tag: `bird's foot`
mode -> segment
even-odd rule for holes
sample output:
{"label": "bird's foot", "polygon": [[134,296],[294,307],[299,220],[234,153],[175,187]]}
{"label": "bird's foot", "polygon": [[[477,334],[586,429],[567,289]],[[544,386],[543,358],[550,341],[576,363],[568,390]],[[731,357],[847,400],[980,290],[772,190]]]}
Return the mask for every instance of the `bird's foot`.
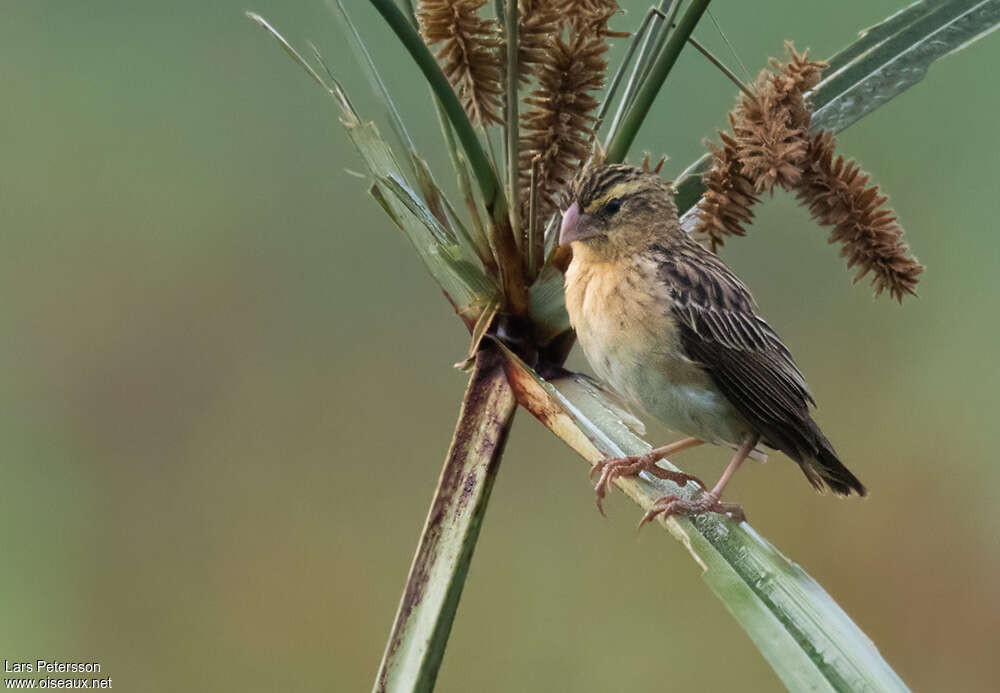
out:
{"label": "bird's foot", "polygon": [[698,498],[687,500],[674,495],[666,496],[657,500],[645,514],[638,525],[639,530],[645,524],[660,515],[666,516],[675,515],[689,516],[709,512],[728,516],[731,520],[737,523],[743,522],[746,518],[744,511],[740,505],[731,503],[723,503],[715,493],[709,491],[701,494]]}
{"label": "bird's foot", "polygon": [[664,469],[655,463],[663,457],[652,453],[643,455],[618,458],[607,458],[595,464],[590,473],[591,480],[598,473],[599,477],[594,488],[598,510],[604,515],[602,504],[610,484],[619,477],[635,477],[642,471],[646,471],[659,478],[670,480],[682,487],[690,481],[697,483],[704,489],[708,487],[698,477],[681,472]]}

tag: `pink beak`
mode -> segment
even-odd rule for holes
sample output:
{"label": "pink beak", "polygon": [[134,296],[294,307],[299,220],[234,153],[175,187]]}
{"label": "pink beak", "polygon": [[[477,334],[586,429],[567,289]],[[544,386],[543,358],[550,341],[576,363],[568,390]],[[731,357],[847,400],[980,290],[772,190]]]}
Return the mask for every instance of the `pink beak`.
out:
{"label": "pink beak", "polygon": [[563,213],[559,241],[560,245],[567,245],[576,239],[576,234],[580,213],[578,204],[575,202]]}

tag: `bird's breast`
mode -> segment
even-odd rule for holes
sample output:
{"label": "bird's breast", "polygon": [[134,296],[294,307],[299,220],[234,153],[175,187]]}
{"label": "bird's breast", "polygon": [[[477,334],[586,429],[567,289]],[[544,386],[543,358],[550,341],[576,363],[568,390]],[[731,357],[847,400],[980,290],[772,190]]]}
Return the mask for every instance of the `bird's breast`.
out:
{"label": "bird's breast", "polygon": [[571,322],[586,356],[597,374],[625,395],[629,394],[628,382],[638,368],[667,367],[672,355],[677,353],[677,329],[670,315],[670,298],[657,280],[655,266],[647,266],[640,260],[628,262],[590,262],[574,259],[566,273],[566,303]]}
{"label": "bird's breast", "polygon": [[681,347],[677,324],[671,316],[671,300],[667,289],[657,277],[655,264],[644,264],[641,259],[628,263],[588,262],[575,257],[566,274],[566,307],[580,344],[596,375],[630,401],[674,429],[709,440],[739,440],[730,428],[738,423],[729,404],[716,388],[702,367],[688,358]]}

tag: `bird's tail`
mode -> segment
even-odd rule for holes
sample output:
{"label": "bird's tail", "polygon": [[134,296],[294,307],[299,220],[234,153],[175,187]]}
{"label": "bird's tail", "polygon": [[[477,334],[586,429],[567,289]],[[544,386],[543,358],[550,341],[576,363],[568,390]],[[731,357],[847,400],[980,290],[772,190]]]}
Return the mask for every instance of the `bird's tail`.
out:
{"label": "bird's tail", "polygon": [[829,441],[820,433],[818,443],[818,451],[814,458],[804,460],[801,464],[803,471],[812,485],[819,490],[827,488],[839,495],[847,496],[853,492],[861,496],[867,495],[867,490],[857,477],[840,461]]}

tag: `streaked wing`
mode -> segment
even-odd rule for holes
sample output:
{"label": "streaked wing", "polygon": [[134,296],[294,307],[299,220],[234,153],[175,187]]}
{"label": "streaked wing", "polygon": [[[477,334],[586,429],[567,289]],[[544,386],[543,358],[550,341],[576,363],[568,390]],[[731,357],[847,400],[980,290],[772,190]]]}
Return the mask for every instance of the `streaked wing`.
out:
{"label": "streaked wing", "polygon": [[756,312],[755,302],[745,285],[713,254],[692,241],[670,246],[653,248],[661,279],[668,288],[672,298],[671,312],[678,323],[682,346],[689,358],[703,365],[719,389],[768,443],[798,459],[816,455],[816,429],[809,415],[808,404],[814,402],[803,377],[788,350],[774,331]]}

